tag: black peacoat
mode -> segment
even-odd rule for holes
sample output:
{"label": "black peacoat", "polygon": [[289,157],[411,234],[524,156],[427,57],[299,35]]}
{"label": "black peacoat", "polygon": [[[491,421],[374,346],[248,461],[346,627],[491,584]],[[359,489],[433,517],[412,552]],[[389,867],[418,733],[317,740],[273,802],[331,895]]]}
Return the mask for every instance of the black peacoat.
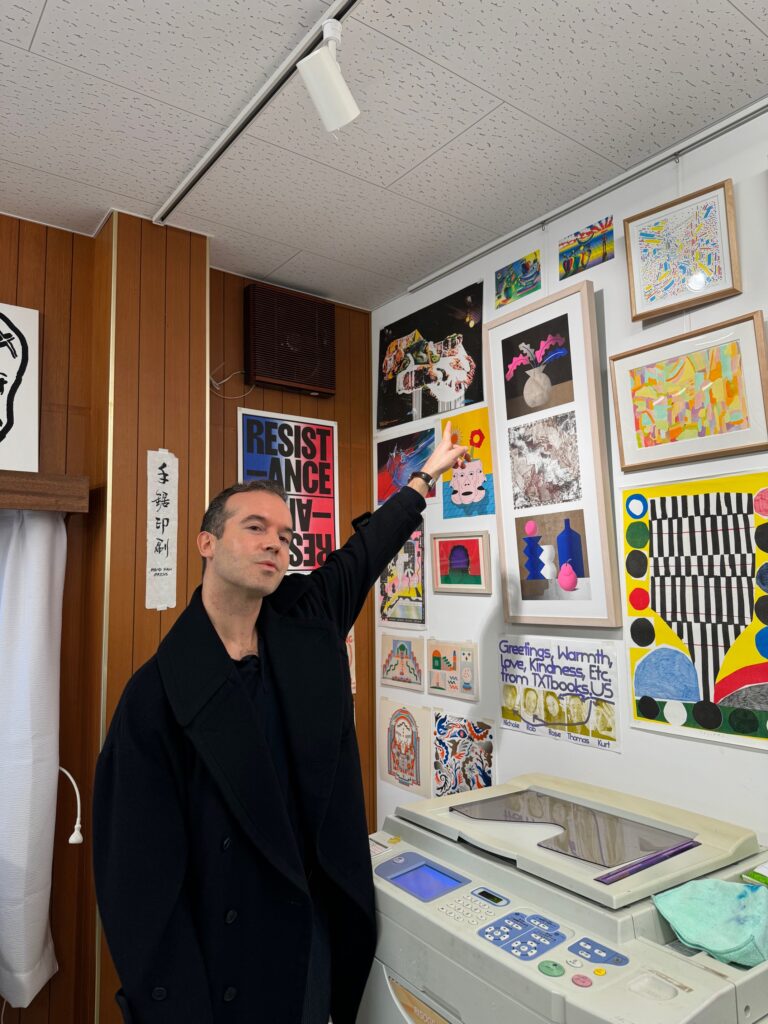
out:
{"label": "black peacoat", "polygon": [[[205,612],[199,588],[152,658],[130,679],[117,708],[97,767],[94,797],[94,858],[96,889],[104,930],[123,987],[116,996],[126,1022],[142,1024],[299,1024],[304,1003],[313,909],[306,874],[254,706],[237,681],[232,662]],[[306,576],[289,575],[263,604],[258,621],[283,718],[299,808],[315,862],[312,884],[330,910],[333,1024],[354,1022],[375,949],[374,899],[345,640],[374,580],[416,527],[425,500],[407,487],[384,504],[323,567]]]}

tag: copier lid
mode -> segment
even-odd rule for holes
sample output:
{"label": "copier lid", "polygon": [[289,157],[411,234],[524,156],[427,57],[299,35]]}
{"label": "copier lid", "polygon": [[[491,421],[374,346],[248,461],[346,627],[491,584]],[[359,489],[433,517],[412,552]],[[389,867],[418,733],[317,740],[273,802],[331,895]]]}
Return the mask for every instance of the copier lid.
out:
{"label": "copier lid", "polygon": [[618,908],[741,860],[760,850],[754,832],[677,808],[590,785],[540,774],[527,774],[497,786],[399,807],[396,816],[455,841],[461,840],[516,863],[517,867],[608,907]]}

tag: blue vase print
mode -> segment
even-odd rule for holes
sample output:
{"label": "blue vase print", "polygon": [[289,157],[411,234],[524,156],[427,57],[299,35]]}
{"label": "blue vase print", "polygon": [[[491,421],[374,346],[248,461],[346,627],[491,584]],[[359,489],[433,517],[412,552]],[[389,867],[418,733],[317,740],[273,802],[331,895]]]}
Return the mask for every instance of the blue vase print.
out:
{"label": "blue vase print", "polygon": [[561,567],[569,561],[577,577],[581,578],[585,577],[582,543],[579,533],[571,528],[570,521],[567,517],[564,521],[564,527],[557,537],[558,560]]}

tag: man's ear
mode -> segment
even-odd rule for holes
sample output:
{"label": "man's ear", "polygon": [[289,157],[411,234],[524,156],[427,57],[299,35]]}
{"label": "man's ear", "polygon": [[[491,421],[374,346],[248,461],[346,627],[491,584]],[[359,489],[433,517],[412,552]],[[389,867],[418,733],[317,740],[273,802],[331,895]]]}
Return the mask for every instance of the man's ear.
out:
{"label": "man's ear", "polygon": [[215,538],[213,534],[207,531],[201,531],[197,537],[197,545],[199,553],[204,559],[212,556],[215,549]]}

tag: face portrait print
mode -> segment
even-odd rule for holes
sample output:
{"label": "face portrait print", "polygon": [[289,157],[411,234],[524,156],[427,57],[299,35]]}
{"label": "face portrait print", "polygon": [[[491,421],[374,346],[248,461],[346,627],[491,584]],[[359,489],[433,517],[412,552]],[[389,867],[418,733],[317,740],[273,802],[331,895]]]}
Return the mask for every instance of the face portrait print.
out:
{"label": "face portrait print", "polygon": [[546,691],[544,695],[543,705],[544,709],[544,718],[547,723],[553,725],[565,725],[565,714],[557,694],[553,691]]}
{"label": "face portrait print", "polygon": [[7,317],[0,313],[0,443],[11,431],[14,424],[14,399],[26,371],[28,360],[28,346],[24,336]]}
{"label": "face portrait print", "polygon": [[531,687],[526,687],[523,692],[523,719],[530,724],[537,724],[540,720],[540,710],[539,706],[540,698],[540,692]]}

